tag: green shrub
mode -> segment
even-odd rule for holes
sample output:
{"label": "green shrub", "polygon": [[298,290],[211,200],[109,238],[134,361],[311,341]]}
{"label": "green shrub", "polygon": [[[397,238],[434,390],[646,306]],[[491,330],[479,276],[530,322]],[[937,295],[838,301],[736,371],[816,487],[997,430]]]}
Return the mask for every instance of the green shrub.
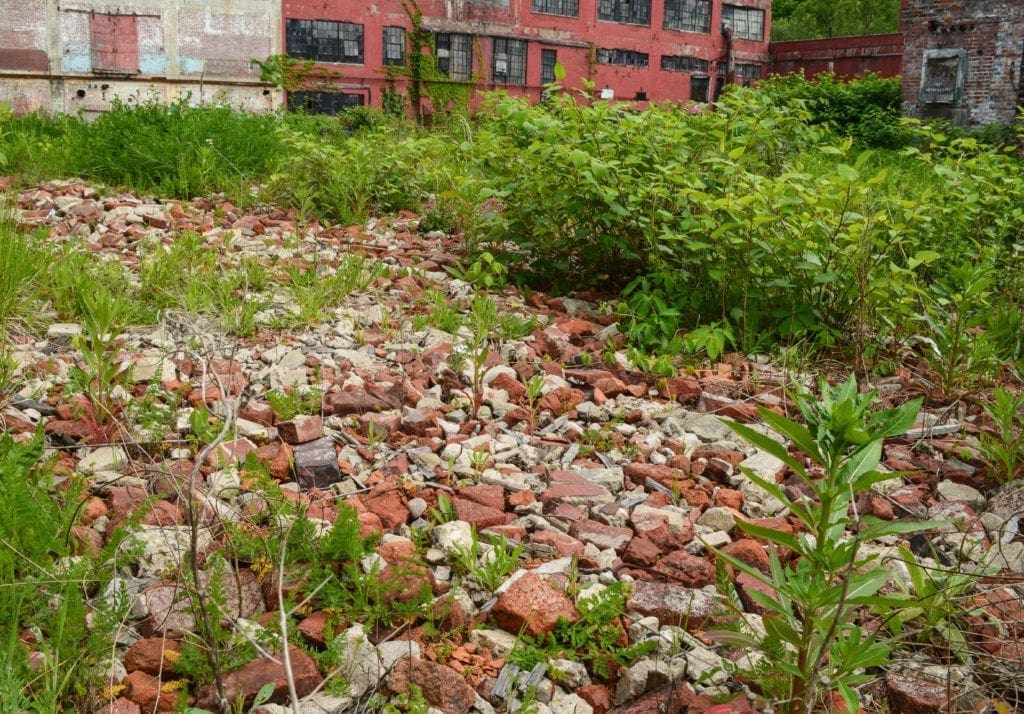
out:
{"label": "green shrub", "polygon": [[759,85],[758,90],[770,96],[775,103],[784,106],[795,101],[801,102],[811,113],[811,122],[826,124],[841,135],[853,137],[859,144],[871,147],[897,148],[905,145],[911,137],[910,132],[901,127],[901,81],[899,77],[885,78],[870,72],[848,81],[838,78],[833,73],[821,73],[808,81],[801,72],[782,76],[775,75]]}

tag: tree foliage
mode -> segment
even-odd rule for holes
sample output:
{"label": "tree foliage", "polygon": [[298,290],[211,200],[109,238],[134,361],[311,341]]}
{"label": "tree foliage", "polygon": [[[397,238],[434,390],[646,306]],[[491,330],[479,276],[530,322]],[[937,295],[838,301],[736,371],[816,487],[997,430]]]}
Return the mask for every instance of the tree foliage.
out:
{"label": "tree foliage", "polygon": [[772,36],[773,41],[888,33],[898,30],[900,0],[776,0],[773,4],[772,13],[773,17]]}

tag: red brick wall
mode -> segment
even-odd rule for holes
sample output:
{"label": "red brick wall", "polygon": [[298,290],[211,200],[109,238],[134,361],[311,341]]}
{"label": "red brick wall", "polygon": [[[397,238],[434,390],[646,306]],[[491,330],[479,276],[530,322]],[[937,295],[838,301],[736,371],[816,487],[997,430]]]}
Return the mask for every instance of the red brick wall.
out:
{"label": "red brick wall", "polygon": [[[616,98],[630,100],[645,95],[651,101],[686,101],[689,97],[689,73],[660,69],[661,55],[688,55],[708,60],[711,65],[710,82],[713,89],[716,78],[730,73],[725,59],[726,45],[720,29],[722,0],[712,0],[711,33],[690,33],[663,28],[664,0],[653,0],[649,27],[597,20],[597,0],[579,0],[578,18],[532,13],[530,0],[419,0],[426,27],[431,30],[475,35],[473,63],[476,90],[486,91],[497,87],[491,81],[493,36],[527,39],[526,83],[520,86],[500,85],[509,92],[539,99],[543,88],[540,79],[542,49],[556,50],[558,61],[566,68],[566,86],[581,87],[584,80],[593,81],[598,89],[611,88]],[[382,43],[383,26],[412,26],[399,0],[380,0],[375,4],[325,3],[321,0],[282,0],[284,19],[326,19],[363,24],[364,30],[364,63],[360,65],[333,63],[325,65],[341,90],[361,94],[368,104],[380,107],[382,91],[389,85],[383,71]],[[735,40],[734,61],[764,64],[763,77],[767,74],[767,40],[770,29],[770,0],[731,0],[736,4],[765,10],[765,41]],[[616,66],[595,62],[592,47],[648,53],[650,62],[646,68]],[[405,79],[395,80],[398,91],[406,94]]]}
{"label": "red brick wall", "polygon": [[792,41],[771,43],[769,47],[771,74],[787,74],[803,70],[806,77],[811,78],[820,73],[831,72],[841,78],[848,79],[871,71],[885,77],[899,76],[901,71],[903,48],[903,35],[891,34]]}
{"label": "red brick wall", "polygon": [[[1014,120],[1017,106],[1024,100],[1022,84],[1022,64],[1024,60],[1024,3],[1019,0],[904,0],[901,23],[905,36],[905,49],[903,69],[903,100],[905,113],[915,116],[940,116],[966,125],[980,125],[998,121],[1008,123]],[[929,105],[921,99],[922,74],[926,52],[937,50],[964,50],[966,54],[962,98],[956,102]]]}

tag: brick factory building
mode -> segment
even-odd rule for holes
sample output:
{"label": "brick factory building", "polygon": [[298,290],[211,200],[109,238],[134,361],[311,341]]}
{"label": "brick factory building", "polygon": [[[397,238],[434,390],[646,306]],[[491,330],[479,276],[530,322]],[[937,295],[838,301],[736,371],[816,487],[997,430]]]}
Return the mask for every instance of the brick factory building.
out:
{"label": "brick factory building", "polygon": [[259,81],[259,71],[250,61],[281,52],[283,38],[280,0],[136,0],[129,2],[101,2],[94,0],[13,0],[0,3],[0,101],[6,101],[19,114],[37,110],[91,114],[107,110],[115,96],[129,102],[150,99],[167,102],[188,96],[192,102],[222,100],[254,110],[268,110],[280,105],[280,92]]}
{"label": "brick factory building", "polygon": [[[187,95],[193,102],[221,99],[256,111],[279,106],[280,92],[260,82],[258,69],[250,61],[284,53],[318,62],[304,91],[292,92],[292,102],[316,111],[332,112],[356,104],[380,107],[386,95],[407,103],[411,90],[422,89],[421,109],[432,111],[458,97],[497,88],[539,99],[545,84],[554,80],[556,61],[566,69],[565,86],[578,88],[591,81],[600,96],[635,101],[709,101],[726,82],[750,82],[766,74],[771,0],[420,0],[422,48],[413,48],[415,5],[407,0],[380,0],[374,3],[332,0],[143,0],[120,2],[87,0],[22,0],[0,3],[0,98],[20,113],[36,110],[93,113],[108,109],[112,99],[173,101]],[[410,73],[413,57],[428,59],[415,89]]]}
{"label": "brick factory building", "polygon": [[579,87],[590,81],[600,96],[631,101],[708,101],[725,82],[755,80],[765,73],[770,25],[770,0],[444,0],[419,0],[420,26],[429,33],[422,49],[412,47],[415,6],[407,0],[380,0],[372,4],[315,0],[283,0],[285,50],[289,55],[318,61],[318,70],[327,70],[327,93],[319,88],[292,95],[292,103],[330,112],[350,103],[379,107],[388,95],[407,101],[413,86],[408,67],[426,65],[420,76],[424,111],[444,109],[455,95],[465,97],[469,91],[504,90],[539,100],[545,84],[554,81],[556,62],[565,67],[565,87]]}
{"label": "brick factory building", "polygon": [[904,0],[901,15],[901,25],[904,36],[903,81],[902,97],[905,115],[927,118],[946,118],[958,124],[974,126],[995,122],[1012,123],[1020,106],[1024,103],[1024,0]]}

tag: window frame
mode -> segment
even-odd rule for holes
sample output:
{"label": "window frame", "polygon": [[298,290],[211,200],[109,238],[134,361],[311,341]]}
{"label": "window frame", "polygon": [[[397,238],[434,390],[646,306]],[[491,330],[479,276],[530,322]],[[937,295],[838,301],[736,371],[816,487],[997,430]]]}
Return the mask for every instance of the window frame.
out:
{"label": "window frame", "polygon": [[531,0],[531,12],[537,14],[542,14],[579,18],[579,0]]}
{"label": "window frame", "polygon": [[[711,89],[710,75],[704,74],[695,74],[690,75],[689,90],[689,100],[702,103],[708,103]],[[695,82],[703,84],[704,88],[702,99],[694,97],[694,88]]]}
{"label": "window frame", "polygon": [[[318,63],[329,63],[361,65],[365,64],[365,28],[364,24],[338,20],[286,18],[286,52],[288,56],[314,60]],[[306,30],[305,37],[300,37],[296,30],[301,28]],[[355,43],[355,52],[350,52],[350,43]]]}
{"label": "window frame", "polygon": [[[734,76],[748,82],[755,82],[761,80],[762,66],[760,63],[736,62],[734,65]],[[756,69],[756,73],[748,73],[748,68]]]}
{"label": "window frame", "polygon": [[[729,4],[722,4],[722,28],[729,27],[732,31],[734,38],[760,42],[764,42],[765,18],[765,11],[758,8]],[[751,29],[756,27],[758,32],[755,36]],[[751,22],[753,18],[757,18],[756,22]],[[738,15],[740,20],[736,21]]]}
{"label": "window frame", "polygon": [[[710,61],[705,59],[688,55],[662,55],[660,61],[660,69],[664,71],[670,71],[685,72],[693,74],[708,74],[710,67]],[[666,66],[666,64],[673,64],[678,66]],[[673,60],[668,62],[665,60]]]}
{"label": "window frame", "polygon": [[664,29],[703,34],[711,34],[711,17],[712,5],[711,0],[665,0],[663,25]]}
{"label": "window frame", "polygon": [[[597,0],[597,20],[643,26],[651,26],[651,0]],[[624,7],[629,8],[628,15],[623,11]],[[637,11],[644,10],[645,14]]]}
{"label": "window frame", "polygon": [[[524,39],[504,37],[492,37],[491,79],[493,84],[510,85],[517,86],[526,84],[527,68],[528,42]],[[499,55],[505,55],[506,70],[503,74],[505,79],[499,79],[498,67],[500,60]],[[503,50],[499,50],[499,46],[503,47]],[[517,47],[517,51],[511,51]]]}
{"label": "window frame", "polygon": [[[384,26],[382,30],[382,65],[386,67],[389,66],[406,66],[406,28],[401,26]],[[389,57],[389,48],[396,48],[400,49],[398,58]],[[397,32],[400,38],[397,42],[395,37],[389,37],[389,34],[393,36]]]}
{"label": "window frame", "polygon": [[[557,55],[557,50],[549,48],[541,48],[541,67],[540,76],[541,86],[556,83],[555,70],[555,66],[558,62]],[[551,59],[550,63],[545,60]]]}
{"label": "window frame", "polygon": [[595,58],[598,63],[616,66],[639,68],[648,68],[650,65],[650,53],[634,50],[628,50],[613,48],[597,48]]}
{"label": "window frame", "polygon": [[433,38],[433,53],[438,71],[452,81],[472,81],[472,54],[473,36],[461,33],[451,33],[435,32]]}

